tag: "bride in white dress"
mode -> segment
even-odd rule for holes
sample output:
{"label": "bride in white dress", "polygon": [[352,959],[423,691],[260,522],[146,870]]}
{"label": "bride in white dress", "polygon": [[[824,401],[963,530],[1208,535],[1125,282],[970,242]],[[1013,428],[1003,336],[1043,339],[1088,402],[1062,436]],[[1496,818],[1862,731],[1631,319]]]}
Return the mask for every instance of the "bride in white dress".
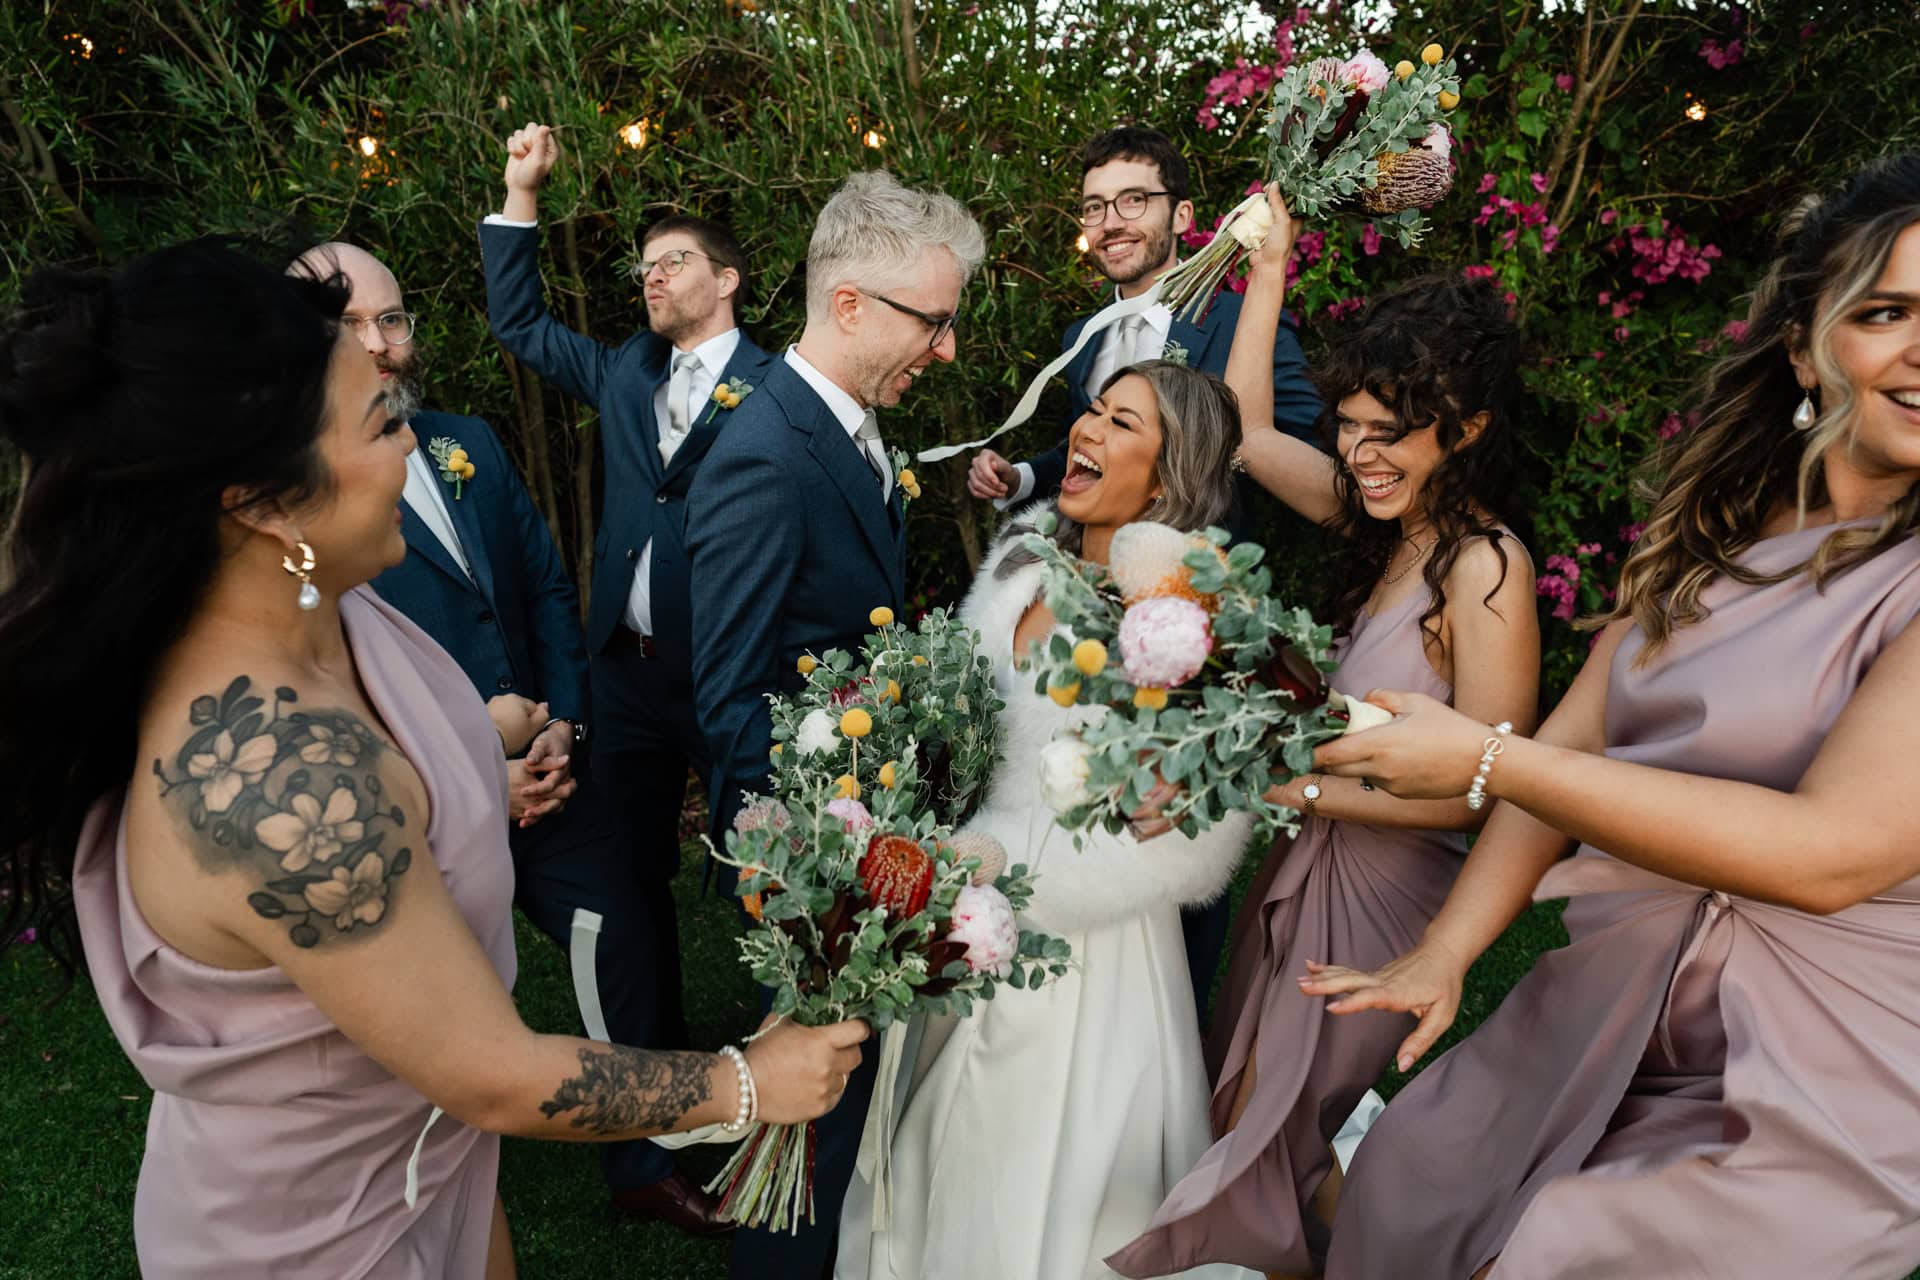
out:
{"label": "bride in white dress", "polygon": [[[1249,820],[1229,819],[1199,837],[1088,834],[1077,850],[1040,795],[1038,756],[1056,732],[1097,711],[1061,708],[1036,692],[1023,655],[1056,627],[1041,598],[1043,570],[1017,547],[1044,504],[1023,511],[983,564],[961,612],[997,665],[1005,756],[969,829],[989,833],[1036,872],[1035,893],[1021,923],[1069,939],[1076,967],[1038,991],[1006,991],[963,1019],[930,1019],[918,1028],[893,1141],[886,1229],[873,1230],[874,1188],[856,1176],[844,1202],[836,1280],[1068,1280],[1114,1276],[1101,1260],[1143,1231],[1166,1194],[1211,1145],[1206,1077],[1178,910],[1223,894],[1248,840]],[[1232,499],[1230,460],[1240,432],[1231,394],[1217,378],[1156,360],[1119,372],[1071,431],[1069,464],[1058,502],[1061,540],[1079,539],[1082,557],[1104,564],[1114,531],[1135,519],[1153,519],[1192,531],[1223,522]],[[1209,1266],[1181,1274],[1206,1280],[1259,1280],[1239,1267]]]}

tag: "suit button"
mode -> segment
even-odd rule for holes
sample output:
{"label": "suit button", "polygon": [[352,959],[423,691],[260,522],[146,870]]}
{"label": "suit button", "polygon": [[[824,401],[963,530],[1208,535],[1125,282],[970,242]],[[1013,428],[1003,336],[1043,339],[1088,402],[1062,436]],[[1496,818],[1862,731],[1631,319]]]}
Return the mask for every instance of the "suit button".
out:
{"label": "suit button", "polygon": [[480,624],[491,624],[494,620],[494,615],[491,611],[483,610],[477,614],[477,622]]}
{"label": "suit button", "polygon": [[663,505],[669,501],[669,497],[666,493],[656,494],[656,503]]}
{"label": "suit button", "polygon": [[496,680],[497,688],[503,691],[510,691],[513,685],[512,677],[504,676]]}
{"label": "suit button", "polygon": [[625,557],[630,562],[636,561],[638,557],[638,553],[637,549],[631,547],[626,550]]}

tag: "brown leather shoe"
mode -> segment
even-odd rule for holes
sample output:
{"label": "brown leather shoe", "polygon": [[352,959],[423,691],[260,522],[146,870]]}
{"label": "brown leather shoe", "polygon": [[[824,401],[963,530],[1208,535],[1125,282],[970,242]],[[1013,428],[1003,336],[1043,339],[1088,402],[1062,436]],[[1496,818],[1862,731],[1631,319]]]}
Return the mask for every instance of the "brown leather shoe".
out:
{"label": "brown leather shoe", "polygon": [[692,1237],[711,1238],[731,1233],[737,1224],[719,1217],[719,1200],[677,1171],[665,1179],[640,1188],[617,1189],[610,1192],[611,1205],[615,1212],[625,1217],[663,1222]]}

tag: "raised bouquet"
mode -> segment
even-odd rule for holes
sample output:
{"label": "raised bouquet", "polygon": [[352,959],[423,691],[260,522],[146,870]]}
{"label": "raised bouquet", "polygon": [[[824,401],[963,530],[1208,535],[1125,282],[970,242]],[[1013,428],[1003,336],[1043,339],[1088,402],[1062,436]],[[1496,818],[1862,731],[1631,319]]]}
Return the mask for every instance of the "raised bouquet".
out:
{"label": "raised bouquet", "polygon": [[[1292,213],[1308,218],[1356,205],[1372,217],[1376,229],[1408,248],[1418,243],[1427,226],[1424,210],[1451,190],[1450,136],[1445,115],[1458,104],[1460,88],[1454,63],[1438,44],[1428,44],[1416,60],[1405,59],[1392,68],[1365,50],[1347,59],[1323,58],[1290,66],[1274,85],[1266,130],[1268,180],[1277,183]],[[1273,224],[1264,193],[1254,193],[1228,213],[1211,243],[1160,279],[1160,300],[1178,315],[1203,309],[1241,254],[1262,245]]]}
{"label": "raised bouquet", "polygon": [[1333,668],[1331,629],[1275,598],[1262,547],[1244,542],[1226,550],[1228,535],[1216,528],[1194,535],[1152,522],[1137,522],[1115,533],[1107,568],[1082,561],[1041,534],[1028,534],[1025,545],[1046,564],[1045,601],[1063,627],[1037,654],[1035,687],[1061,705],[1099,704],[1107,714],[1046,746],[1041,759],[1043,793],[1061,825],[1078,833],[1097,823],[1117,833],[1163,779],[1181,788],[1163,814],[1178,830],[1195,834],[1234,812],[1251,812],[1261,835],[1295,829],[1295,814],[1264,795],[1274,781],[1311,771],[1313,749],[1323,741],[1391,718],[1387,712],[1330,690],[1324,674]]}
{"label": "raised bouquet", "polygon": [[[944,610],[930,611],[915,628],[896,625],[890,610],[878,609],[859,657],[838,649],[799,659],[803,689],[772,701],[774,769],[769,796],[755,797],[738,815],[719,858],[740,870],[737,891],[754,923],[741,940],[742,959],[774,994],[772,1012],[812,1026],[860,1017],[878,1032],[919,1012],[967,1014],[975,998],[991,999],[999,983],[1031,988],[1066,971],[1070,947],[1061,939],[1018,929],[1015,917],[1030,899],[1031,877],[993,838],[955,830],[977,805],[999,754],[999,702],[989,658],[976,652],[977,635]],[[722,1215],[744,1225],[795,1229],[813,1216],[813,1129],[812,1125],[754,1125],[709,1189],[720,1193]]]}

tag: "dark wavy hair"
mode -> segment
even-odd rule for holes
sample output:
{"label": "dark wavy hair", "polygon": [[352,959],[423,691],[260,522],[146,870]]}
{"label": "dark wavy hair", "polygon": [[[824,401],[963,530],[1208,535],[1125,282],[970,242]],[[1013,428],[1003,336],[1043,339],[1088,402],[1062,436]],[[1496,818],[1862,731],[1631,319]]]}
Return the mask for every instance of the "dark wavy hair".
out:
{"label": "dark wavy hair", "polygon": [[[730,227],[718,221],[691,215],[669,215],[647,226],[640,237],[642,252],[647,244],[659,236],[674,232],[682,232],[691,236],[713,263],[715,272],[730,267],[739,275],[737,289],[729,300],[736,323],[740,321],[752,299],[752,279],[747,255]],[[640,280],[636,263],[634,279]]]}
{"label": "dark wavy hair", "polygon": [[[27,279],[17,308],[0,323],[0,435],[21,449],[28,462],[0,573],[0,835],[7,899],[0,917],[0,952],[29,924],[46,932],[51,952],[71,974],[80,960],[69,884],[81,823],[92,804],[133,776],[139,718],[157,664],[183,631],[221,564],[223,519],[235,509],[278,500],[296,505],[327,493],[331,480],[315,447],[327,415],[327,380],[349,291],[343,281],[292,277],[229,241],[202,239],[143,255],[110,274],[43,268]],[[219,343],[218,368],[209,365],[208,342]]]}
{"label": "dark wavy hair", "polygon": [[1081,157],[1081,174],[1116,160],[1131,160],[1153,164],[1159,170],[1162,184],[1168,193],[1170,206],[1176,206],[1190,198],[1190,180],[1187,162],[1173,141],[1160,131],[1147,126],[1131,125],[1113,128],[1096,135],[1084,145]]}
{"label": "dark wavy hair", "polygon": [[[1653,461],[1652,472],[1667,477],[1653,498],[1648,524],[1623,566],[1613,609],[1582,624],[1598,627],[1616,618],[1632,618],[1647,638],[1637,661],[1647,662],[1680,627],[1706,618],[1701,592],[1722,575],[1747,584],[1774,582],[1808,571],[1816,585],[1920,532],[1920,485],[1910,490],[1871,528],[1842,527],[1825,536],[1809,561],[1773,575],[1758,574],[1737,563],[1775,510],[1792,504],[1802,511],[1827,499],[1822,460],[1832,444],[1850,439],[1856,425],[1856,395],[1831,354],[1831,333],[1877,282],[1900,234],[1920,222],[1920,152],[1889,156],[1865,168],[1822,198],[1807,198],[1782,221],[1777,253],[1750,299],[1747,333],[1731,353],[1712,365],[1695,397],[1701,424],[1673,440]],[[1788,356],[1804,349],[1824,385],[1841,389],[1806,431],[1794,429],[1790,418],[1803,393]]]}
{"label": "dark wavy hair", "polygon": [[[1446,601],[1444,582],[1462,550],[1473,538],[1489,538],[1500,558],[1501,578],[1486,598],[1490,603],[1510,565],[1497,528],[1517,470],[1513,418],[1523,355],[1521,333],[1503,293],[1490,282],[1449,274],[1418,278],[1371,302],[1350,330],[1340,336],[1314,376],[1323,403],[1322,430],[1337,443],[1338,405],[1343,398],[1365,390],[1391,410],[1399,427],[1387,444],[1420,430],[1433,430],[1445,456],[1429,477],[1422,497],[1437,541],[1422,570],[1432,600],[1420,621],[1432,644],[1440,642],[1438,622]],[[1335,487],[1341,510],[1329,525],[1341,537],[1330,616],[1336,631],[1347,634],[1385,571],[1402,536],[1398,522],[1377,520],[1366,513],[1356,481],[1344,465],[1335,467]],[[1484,411],[1487,424],[1471,442],[1466,439],[1464,423]]]}

